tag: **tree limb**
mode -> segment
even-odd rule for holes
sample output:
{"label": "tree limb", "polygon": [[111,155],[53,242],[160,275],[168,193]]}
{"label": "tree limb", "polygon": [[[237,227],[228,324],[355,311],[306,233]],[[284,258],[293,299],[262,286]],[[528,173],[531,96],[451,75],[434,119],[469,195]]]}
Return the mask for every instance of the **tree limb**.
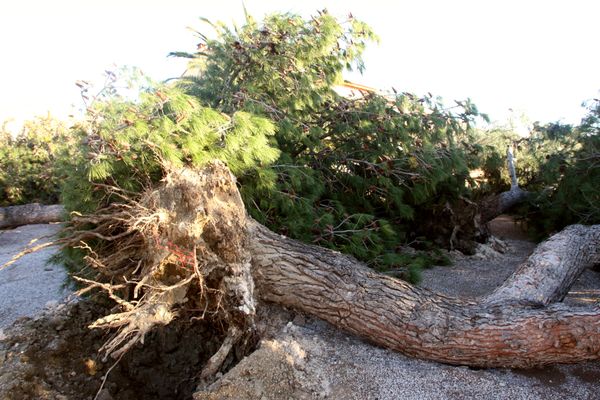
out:
{"label": "tree limb", "polygon": [[41,224],[53,222],[59,222],[63,221],[64,215],[64,207],[61,205],[43,205],[36,203],[30,204],[4,207],[0,207],[0,229],[12,228],[23,225],[32,224]]}

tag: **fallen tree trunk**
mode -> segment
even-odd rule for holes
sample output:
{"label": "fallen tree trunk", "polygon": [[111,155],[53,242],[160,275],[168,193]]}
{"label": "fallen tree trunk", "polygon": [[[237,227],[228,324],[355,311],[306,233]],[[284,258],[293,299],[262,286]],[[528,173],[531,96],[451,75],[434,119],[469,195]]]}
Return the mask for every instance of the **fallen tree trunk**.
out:
{"label": "fallen tree trunk", "polygon": [[580,225],[572,225],[540,244],[533,253],[503,284],[484,299],[487,304],[500,303],[519,302],[545,306],[551,303],[563,300],[572,285],[584,270],[600,263],[600,230],[598,226],[588,227]]}
{"label": "fallen tree trunk", "polygon": [[[396,350],[408,355],[448,363],[484,367],[528,367],[556,363],[565,363],[598,359],[600,350],[600,308],[576,309],[557,304],[543,308],[511,304],[482,304],[444,296],[374,272],[352,258],[329,250],[303,244],[280,236],[253,222],[251,229],[250,247],[255,280],[262,299],[298,309],[326,320],[336,326],[365,338],[373,343]],[[596,237],[600,227],[595,225]],[[598,252],[598,242],[594,251]]]}
{"label": "fallen tree trunk", "polygon": [[12,228],[23,225],[32,224],[40,224],[63,221],[64,217],[64,207],[61,205],[43,205],[36,203],[31,204],[3,207],[0,208],[0,229]]}
{"label": "fallen tree trunk", "polygon": [[484,243],[491,235],[488,224],[491,220],[508,211],[516,205],[525,201],[531,193],[519,188],[515,170],[515,163],[511,147],[507,147],[507,164],[511,180],[511,186],[510,190],[497,194],[490,195],[476,203],[465,198],[460,198],[451,203],[447,203],[436,209],[426,209],[420,216],[420,234],[427,237],[433,238],[438,245],[453,250],[458,250],[466,254],[474,254],[477,242]]}
{"label": "fallen tree trunk", "polygon": [[530,193],[514,186],[508,191],[489,196],[476,203],[464,198],[459,198],[451,204],[447,203],[442,207],[435,209],[428,209],[421,213],[420,235],[433,238],[438,245],[452,250],[458,250],[466,254],[474,254],[477,242],[482,243],[486,242],[490,235],[488,223],[495,218],[508,211],[514,206],[526,200]]}
{"label": "fallen tree trunk", "polygon": [[[330,250],[304,244],[281,236],[250,220],[246,247],[251,255],[252,273],[259,295],[262,299],[298,309],[319,317],[343,329],[363,337],[374,343],[417,357],[448,363],[487,367],[525,367],[561,362],[571,362],[598,359],[600,350],[600,308],[576,309],[557,304],[542,308],[511,304],[482,304],[444,296],[374,272],[355,259]],[[575,231],[588,232],[583,236],[586,246],[571,246],[572,251],[546,257],[542,254],[529,260],[530,270],[552,263],[556,257],[564,257],[565,270],[580,270],[581,261],[597,258],[600,251],[600,226],[586,227],[581,226],[565,231],[562,235],[569,241]],[[228,221],[217,221],[227,227]],[[214,178],[222,181],[222,175]],[[561,292],[565,286],[561,280]]]}
{"label": "fallen tree trunk", "polygon": [[[180,171],[169,175],[158,189],[149,192],[137,202],[121,206],[113,204],[95,216],[75,218],[70,222],[72,237],[64,239],[81,246],[82,238],[88,237],[90,220],[100,225],[92,231],[94,238],[103,238],[102,255],[91,251],[88,264],[103,274],[107,283],[94,285],[103,288],[126,308],[126,312],[104,318],[94,326],[121,326],[121,334],[109,346],[117,356],[130,347],[155,325],[166,323],[182,308],[204,315],[208,309],[228,332],[224,345],[209,363],[210,371],[216,371],[235,341],[252,331],[254,314],[253,297],[291,307],[316,316],[374,343],[412,356],[446,363],[484,367],[525,367],[600,359],[600,307],[570,308],[562,304],[553,304],[546,307],[522,303],[514,296],[497,294],[493,302],[474,302],[442,295],[375,272],[353,258],[327,249],[301,243],[270,231],[247,216],[233,176],[222,163],[214,163],[201,171]],[[581,261],[597,259],[600,249],[600,226],[570,228],[559,235],[569,241],[575,231],[584,233],[580,240],[586,243],[563,254],[557,246],[558,254],[542,252],[528,261],[528,267],[520,268],[521,279],[561,257],[565,267],[559,270],[567,277],[569,270],[581,271]],[[570,281],[550,276],[549,285],[559,286],[561,294]],[[130,332],[142,332],[122,346]],[[118,289],[134,301],[115,295]],[[145,312],[153,318],[140,318],[141,312]],[[535,275],[537,280],[546,280],[545,275]],[[547,296],[552,302],[561,296]]]}
{"label": "fallen tree trunk", "polygon": [[518,187],[514,187],[509,190],[496,195],[489,196],[480,202],[479,207],[481,217],[480,218],[481,223],[486,223],[506,212],[516,205],[525,201],[530,194],[529,192],[525,191]]}

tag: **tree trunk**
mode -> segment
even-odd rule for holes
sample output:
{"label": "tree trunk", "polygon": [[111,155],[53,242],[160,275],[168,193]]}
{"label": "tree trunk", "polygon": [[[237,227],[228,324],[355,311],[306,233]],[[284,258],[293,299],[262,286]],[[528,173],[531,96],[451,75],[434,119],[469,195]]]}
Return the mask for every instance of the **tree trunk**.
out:
{"label": "tree trunk", "polygon": [[[323,319],[338,327],[363,337],[374,343],[412,356],[446,363],[485,367],[528,367],[556,363],[565,363],[598,359],[600,350],[600,308],[578,309],[556,304],[544,308],[516,305],[475,303],[441,295],[405,282],[377,274],[353,258],[325,249],[300,243],[276,234],[254,222],[250,229],[250,251],[252,255],[255,281],[262,299],[298,309]],[[598,254],[598,234],[600,226],[594,226],[596,244],[585,248]],[[577,258],[590,255],[576,254]]]}
{"label": "tree trunk", "polygon": [[589,227],[578,225],[571,225],[538,246],[530,257],[497,289],[484,299],[487,304],[497,303],[520,302],[544,306],[564,299],[573,283],[586,268],[592,267],[600,262],[600,225]]}
{"label": "tree trunk", "polygon": [[507,164],[511,180],[511,186],[510,190],[497,194],[491,195],[476,203],[461,197],[452,203],[448,203],[436,209],[425,209],[420,216],[420,234],[434,239],[438,245],[453,250],[458,250],[466,254],[474,254],[477,242],[484,243],[490,236],[488,222],[500,215],[508,211],[514,206],[526,200],[530,193],[519,188],[515,170],[515,162],[511,148],[507,148]]}
{"label": "tree trunk", "polygon": [[527,196],[529,196],[529,192],[525,191],[518,187],[516,187],[496,195],[492,195],[482,200],[479,206],[481,218],[480,219],[483,224],[488,222],[511,209],[514,206],[526,200]]}
{"label": "tree trunk", "polygon": [[522,190],[519,186],[516,174],[514,156],[510,145],[507,149],[507,164],[511,180],[511,186],[510,190],[497,195],[493,195],[482,201],[480,205],[481,222],[485,224],[501,214],[507,211],[514,206],[524,201],[529,194],[527,191]]}
{"label": "tree trunk", "polygon": [[0,208],[0,229],[12,228],[23,225],[32,224],[39,224],[64,221],[64,207],[61,205],[41,205],[37,203],[22,205],[4,207]]}

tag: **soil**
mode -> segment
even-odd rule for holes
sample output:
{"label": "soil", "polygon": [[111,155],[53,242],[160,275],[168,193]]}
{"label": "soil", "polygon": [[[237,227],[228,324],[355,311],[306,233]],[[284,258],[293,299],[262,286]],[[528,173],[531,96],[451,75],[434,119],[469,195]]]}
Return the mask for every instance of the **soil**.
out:
{"label": "soil", "polygon": [[[526,370],[480,369],[452,366],[410,358],[397,353],[373,346],[357,337],[347,334],[318,319],[266,304],[259,305],[258,331],[262,340],[251,355],[233,354],[226,362],[222,371],[211,385],[198,387],[198,375],[208,357],[216,351],[223,337],[219,329],[199,321],[188,323],[184,315],[165,327],[152,331],[142,344],[136,346],[117,363],[112,359],[104,360],[98,349],[111,337],[105,331],[88,329],[88,324],[109,312],[110,303],[99,297],[64,303],[54,303],[33,317],[23,317],[0,333],[0,399],[96,399],[100,400],[161,399],[318,399],[459,399],[480,397],[494,399],[600,399],[600,363],[585,363]],[[482,246],[476,255],[468,258],[454,253],[455,265],[424,270],[422,285],[444,293],[476,298],[487,293],[501,283],[535,247],[511,221],[506,218],[492,225],[492,231],[503,239],[492,246]],[[586,271],[574,286],[566,301],[575,304],[597,302],[600,279],[598,272]]]}
{"label": "soil", "polygon": [[36,318],[23,318],[5,332],[6,338],[0,343],[0,399],[93,399],[98,392],[105,374],[114,365],[105,383],[102,398],[106,400],[111,398],[127,400],[146,399],[190,399],[196,387],[197,375],[208,358],[217,350],[222,337],[210,329],[207,323],[200,321],[189,323],[182,317],[162,329],[153,331],[146,336],[144,345],[132,349],[117,363],[111,359],[105,360],[98,350],[110,336],[104,331],[86,327],[98,318],[108,314],[110,310],[109,302],[102,299],[87,299],[68,305],[60,305]]}

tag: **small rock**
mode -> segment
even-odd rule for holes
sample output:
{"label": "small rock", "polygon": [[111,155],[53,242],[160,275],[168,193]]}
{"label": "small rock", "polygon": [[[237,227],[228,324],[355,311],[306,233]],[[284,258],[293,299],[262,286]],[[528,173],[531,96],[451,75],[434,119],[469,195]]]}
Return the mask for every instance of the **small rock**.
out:
{"label": "small rock", "polygon": [[0,340],[5,340],[7,337],[3,330],[4,329],[0,329]]}
{"label": "small rock", "polygon": [[291,329],[292,330],[294,325],[292,321],[289,321],[286,325],[283,330],[284,333],[288,333]]}
{"label": "small rock", "polygon": [[96,375],[96,374],[98,370],[98,366],[94,359],[90,359],[89,358],[84,361],[85,368],[87,373],[92,376]]}

